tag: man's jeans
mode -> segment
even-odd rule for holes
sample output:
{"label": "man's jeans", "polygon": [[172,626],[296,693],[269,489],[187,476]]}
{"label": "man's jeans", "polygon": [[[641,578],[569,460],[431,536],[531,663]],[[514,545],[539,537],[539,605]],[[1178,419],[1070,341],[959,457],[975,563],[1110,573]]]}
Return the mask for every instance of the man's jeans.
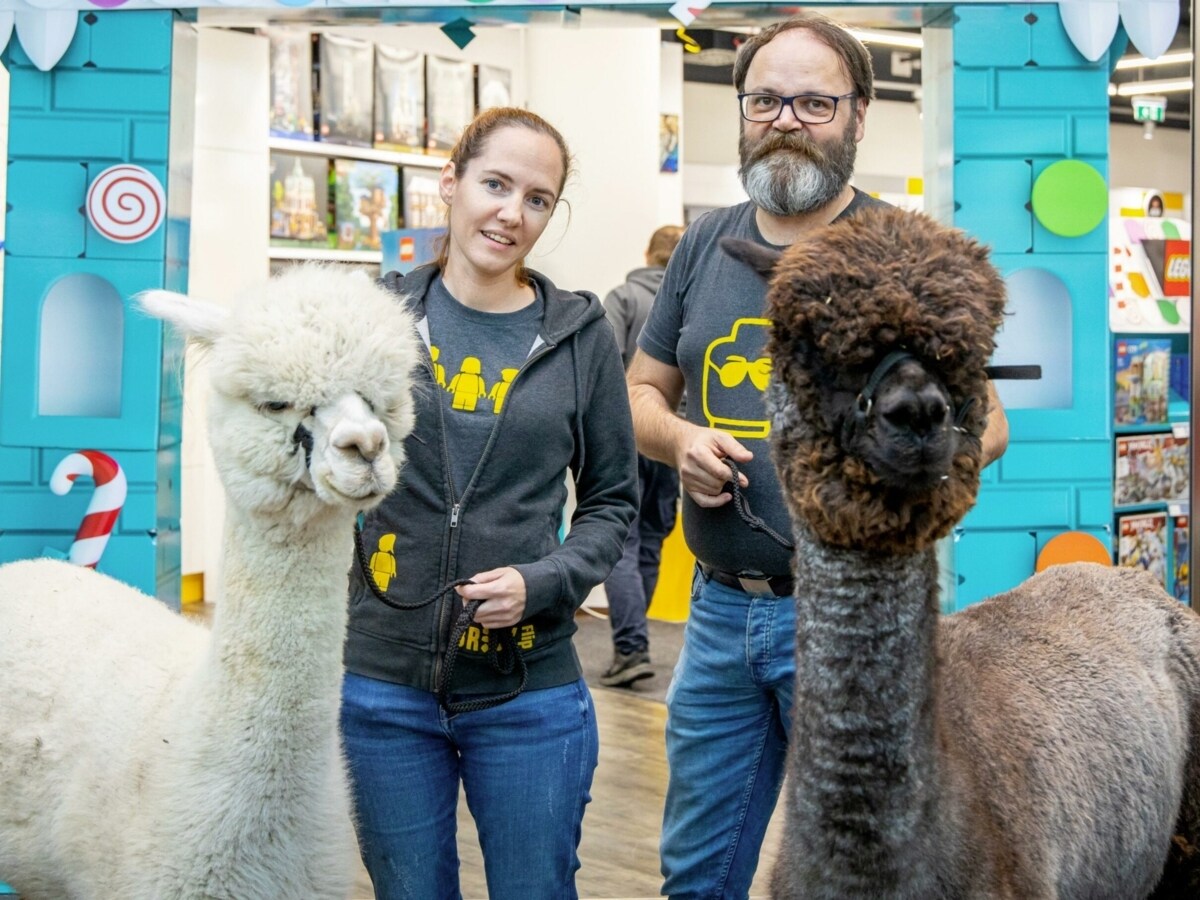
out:
{"label": "man's jeans", "polygon": [[379,900],[456,900],[461,897],[456,839],[456,814],[460,779],[479,834],[491,900],[563,900],[577,897],[574,883],[582,819],[598,757],[598,736],[593,701],[583,680],[559,687],[522,693],[514,701],[486,710],[448,716],[430,692],[347,673],[343,689],[342,730],[356,808],[359,846]]}
{"label": "man's jeans", "polygon": [[795,631],[795,608],[792,598],[748,594],[707,580],[697,574],[681,653],[667,697],[668,712],[666,746],[670,772],[661,844],[663,892],[672,898],[715,900],[747,897],[757,867],[760,848],[782,784],[793,692]]}

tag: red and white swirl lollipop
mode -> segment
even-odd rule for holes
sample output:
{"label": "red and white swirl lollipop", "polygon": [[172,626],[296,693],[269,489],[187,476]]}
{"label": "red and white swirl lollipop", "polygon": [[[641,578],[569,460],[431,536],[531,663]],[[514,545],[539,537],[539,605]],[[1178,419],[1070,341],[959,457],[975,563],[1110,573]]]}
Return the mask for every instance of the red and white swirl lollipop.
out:
{"label": "red and white swirl lollipop", "polygon": [[50,479],[50,489],[59,496],[70,492],[76,478],[81,475],[91,476],[95,482],[95,489],[85,515],[78,529],[68,557],[69,563],[94,568],[98,564],[127,496],[127,483],[125,475],[119,464],[107,454],[92,450],[83,450],[68,455],[58,463]]}
{"label": "red and white swirl lollipop", "polygon": [[165,216],[165,191],[157,178],[143,167],[122,164],[110,167],[99,174],[89,186],[86,203],[86,210],[89,221],[101,235],[117,243],[132,243],[146,239],[160,226]]}

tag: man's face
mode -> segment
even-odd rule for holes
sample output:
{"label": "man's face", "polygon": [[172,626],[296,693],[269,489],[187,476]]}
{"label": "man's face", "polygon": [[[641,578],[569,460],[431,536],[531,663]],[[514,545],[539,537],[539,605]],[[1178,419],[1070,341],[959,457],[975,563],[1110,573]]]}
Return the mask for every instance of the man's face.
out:
{"label": "man's face", "polygon": [[[773,124],[741,120],[739,177],[752,201],[767,212],[781,216],[794,216],[817,209],[834,200],[846,186],[853,171],[858,141],[862,140],[865,104],[848,98],[838,102],[835,118],[828,123],[816,125],[799,122],[788,105]],[[853,85],[838,54],[805,29],[797,28],[780,34],[757,51],[749,67],[743,91],[747,93],[770,93],[786,96],[808,93],[838,96],[852,92]]]}

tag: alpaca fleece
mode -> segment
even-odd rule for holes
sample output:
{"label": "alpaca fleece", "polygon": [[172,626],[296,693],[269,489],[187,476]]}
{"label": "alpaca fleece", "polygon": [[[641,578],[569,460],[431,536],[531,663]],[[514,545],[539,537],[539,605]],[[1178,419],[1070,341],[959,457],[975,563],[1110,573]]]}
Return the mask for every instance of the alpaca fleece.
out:
{"label": "alpaca fleece", "polygon": [[[411,377],[419,348],[411,317],[365,276],[305,265],[236,300],[231,311],[160,291],[147,296],[142,304],[206,349],[211,366],[210,441],[227,494],[222,598],[211,634],[128,587],[93,571],[47,559],[0,566],[0,873],[27,900],[325,900],[347,896],[353,884],[355,844],[346,775],[337,729],[351,536],[356,512],[375,505],[393,488],[412,420]],[[312,435],[308,453],[293,437],[302,431]]]}
{"label": "alpaca fleece", "polygon": [[[1003,283],[977,243],[918,214],[874,210],[811,235],[779,256],[745,244],[728,251],[771,276],[773,453],[795,528],[796,675],[782,848],[771,882],[775,900],[1159,900],[1200,897],[1200,616],[1175,601],[1145,572],[1086,564],[1053,567],[1009,591],[950,617],[941,617],[934,540],[951,529],[975,501],[985,420],[985,371],[1004,302]],[[861,393],[880,359],[901,348],[913,356],[879,380],[879,406],[895,401],[873,420]],[[930,399],[963,413],[959,432]],[[937,452],[907,454],[911,446],[935,447]]]}

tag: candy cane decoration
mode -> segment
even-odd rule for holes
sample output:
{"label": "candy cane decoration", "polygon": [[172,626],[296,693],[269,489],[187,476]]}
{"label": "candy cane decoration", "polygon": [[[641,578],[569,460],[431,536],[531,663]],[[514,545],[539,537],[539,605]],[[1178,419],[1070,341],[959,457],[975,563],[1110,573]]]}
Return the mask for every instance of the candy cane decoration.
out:
{"label": "candy cane decoration", "polygon": [[95,489],[85,515],[78,529],[69,554],[69,563],[94,568],[98,564],[127,496],[127,482],[124,472],[114,459],[102,452],[91,450],[84,450],[67,455],[56,467],[50,480],[50,488],[55,494],[64,495],[70,491],[76,478],[81,475],[91,476],[95,482]]}

